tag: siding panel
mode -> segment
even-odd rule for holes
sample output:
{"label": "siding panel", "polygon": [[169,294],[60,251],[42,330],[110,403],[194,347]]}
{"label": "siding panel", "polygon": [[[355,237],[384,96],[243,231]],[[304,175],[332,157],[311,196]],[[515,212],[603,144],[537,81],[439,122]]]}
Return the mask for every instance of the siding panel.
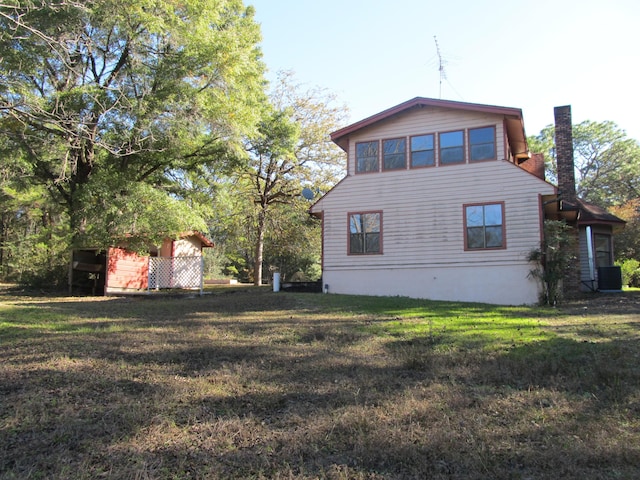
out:
{"label": "siding panel", "polygon": [[110,248],[108,251],[106,289],[124,289],[143,290],[147,288],[148,282],[148,257],[138,255],[120,248]]}
{"label": "siding panel", "polygon": [[[325,267],[333,264],[347,266],[375,263],[385,265],[470,261],[502,261],[513,258],[513,251],[522,250],[524,255],[539,244],[540,235],[538,193],[553,193],[554,188],[507,162],[488,162],[477,164],[398,172],[376,175],[385,178],[383,184],[360,176],[349,177],[323,202],[325,242]],[[505,217],[507,250],[476,252],[464,252],[463,205],[469,203],[500,202],[505,201]],[[383,210],[384,256],[346,257],[347,212],[365,211]]]}
{"label": "siding panel", "polygon": [[[315,212],[320,206],[324,213],[324,261],[325,281],[338,271],[349,277],[352,269],[360,269],[375,278],[374,270],[405,270],[407,280],[415,276],[416,269],[462,269],[458,274],[484,276],[482,270],[469,271],[468,267],[505,268],[497,277],[510,278],[514,266],[524,273],[522,281],[532,293],[527,298],[531,303],[537,301],[537,294],[526,277],[529,267],[526,258],[530,251],[540,245],[540,227],[539,194],[552,194],[555,188],[508,162],[496,161],[482,163],[347,177],[339,186],[314,207]],[[487,202],[504,202],[507,249],[487,251],[464,251],[463,204]],[[347,255],[347,212],[381,210],[383,214],[383,234],[384,254],[363,256]],[[520,304],[521,295],[513,297]],[[519,288],[512,284],[504,288]]]}
{"label": "siding panel", "polygon": [[348,174],[355,174],[355,163],[351,160],[355,158],[355,146],[357,142],[361,142],[391,138],[408,137],[421,134],[436,133],[494,125],[496,129],[496,149],[498,159],[505,159],[507,155],[505,151],[505,134],[502,116],[472,112],[464,113],[438,108],[428,107],[402,113],[381,123],[371,127],[366,128],[350,137],[348,157]]}
{"label": "siding panel", "polygon": [[[353,162],[349,161],[347,177],[312,207],[314,213],[323,212],[323,280],[334,292],[385,295],[405,295],[448,300],[490,301],[496,303],[534,303],[538,297],[538,287],[528,276],[531,266],[526,260],[528,253],[540,245],[541,231],[539,195],[554,194],[554,187],[508,161],[502,116],[490,114],[457,112],[436,108],[422,108],[401,114],[355,133],[349,138],[349,158],[353,158],[356,142],[495,125],[497,160],[426,168],[398,170],[366,174],[354,174]],[[504,202],[506,249],[484,251],[464,251],[463,204]],[[360,211],[383,211],[383,255],[347,255],[348,224],[347,213]]]}

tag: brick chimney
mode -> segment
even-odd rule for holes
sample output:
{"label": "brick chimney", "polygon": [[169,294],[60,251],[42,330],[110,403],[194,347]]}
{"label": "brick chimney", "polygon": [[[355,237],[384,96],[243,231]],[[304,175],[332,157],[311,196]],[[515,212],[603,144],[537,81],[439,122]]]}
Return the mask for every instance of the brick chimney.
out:
{"label": "brick chimney", "polygon": [[571,106],[554,107],[555,127],[555,142],[556,154],[558,187],[561,200],[568,202],[575,206],[576,197],[575,176],[573,150],[572,127]]}
{"label": "brick chimney", "polygon": [[[573,149],[572,127],[571,106],[554,107],[555,127],[555,139],[557,178],[560,201],[560,209],[566,211],[574,211],[578,209],[575,179],[575,171]],[[580,282],[579,229],[575,224],[571,232],[573,239],[573,252],[575,259],[573,266],[566,271],[563,280],[563,293],[566,298],[576,297],[580,291]]]}
{"label": "brick chimney", "polygon": [[545,180],[545,169],[544,154],[540,153],[533,153],[530,158],[526,159],[521,163],[519,165],[520,167],[538,177],[543,180]]}

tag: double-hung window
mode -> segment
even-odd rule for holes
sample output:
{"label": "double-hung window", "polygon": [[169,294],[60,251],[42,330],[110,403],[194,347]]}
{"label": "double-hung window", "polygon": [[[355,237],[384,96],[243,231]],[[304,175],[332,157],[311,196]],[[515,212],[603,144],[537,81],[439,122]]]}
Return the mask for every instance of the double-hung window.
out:
{"label": "double-hung window", "polygon": [[469,129],[469,155],[470,161],[475,161],[492,160],[496,159],[496,150],[495,127],[492,126],[488,127]]}
{"label": "double-hung window", "polygon": [[383,140],[383,170],[387,170],[402,169],[406,168],[406,138],[397,138],[395,139]]}
{"label": "double-hung window", "polygon": [[410,141],[411,145],[411,167],[413,168],[418,167],[435,166],[434,134],[428,134],[426,135],[420,135],[411,137]]}
{"label": "double-hung window", "polygon": [[612,259],[611,236],[604,234],[595,234],[594,239],[596,258],[596,267],[608,267],[613,265]]}
{"label": "double-hung window", "polygon": [[460,130],[461,131],[453,131],[439,134],[439,161],[440,165],[456,164],[465,162],[464,141],[464,131]]}
{"label": "double-hung window", "polygon": [[349,246],[348,248],[349,254],[382,254],[382,248],[381,234],[382,230],[382,212],[365,212],[361,213],[349,213]]}
{"label": "double-hung window", "polygon": [[504,213],[504,203],[466,205],[464,207],[465,237],[465,250],[496,249],[506,248]]}
{"label": "double-hung window", "polygon": [[366,142],[356,143],[356,173],[376,172],[379,170],[378,165],[379,160],[378,159],[379,141]]}

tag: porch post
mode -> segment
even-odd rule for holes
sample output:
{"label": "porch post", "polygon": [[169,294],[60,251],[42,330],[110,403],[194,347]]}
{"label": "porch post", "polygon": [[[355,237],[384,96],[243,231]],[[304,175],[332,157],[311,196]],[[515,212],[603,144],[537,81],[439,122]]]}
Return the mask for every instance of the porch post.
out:
{"label": "porch post", "polygon": [[201,254],[200,259],[200,296],[204,295],[203,294],[204,278],[204,258]]}

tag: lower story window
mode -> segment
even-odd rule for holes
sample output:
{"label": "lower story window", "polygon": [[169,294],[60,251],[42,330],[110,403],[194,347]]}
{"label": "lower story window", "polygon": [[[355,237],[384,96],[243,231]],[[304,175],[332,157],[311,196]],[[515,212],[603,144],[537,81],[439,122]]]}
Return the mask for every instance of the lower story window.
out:
{"label": "lower story window", "polygon": [[596,257],[596,267],[607,267],[612,266],[613,262],[612,259],[611,236],[604,234],[595,234],[594,238]]}
{"label": "lower story window", "polygon": [[349,254],[378,254],[382,253],[382,244],[381,240],[382,224],[382,212],[364,212],[360,213],[351,213],[348,215],[349,219]]}
{"label": "lower story window", "polygon": [[505,248],[504,211],[504,203],[468,205],[464,205],[465,239],[465,249],[469,250],[488,249],[496,249]]}

